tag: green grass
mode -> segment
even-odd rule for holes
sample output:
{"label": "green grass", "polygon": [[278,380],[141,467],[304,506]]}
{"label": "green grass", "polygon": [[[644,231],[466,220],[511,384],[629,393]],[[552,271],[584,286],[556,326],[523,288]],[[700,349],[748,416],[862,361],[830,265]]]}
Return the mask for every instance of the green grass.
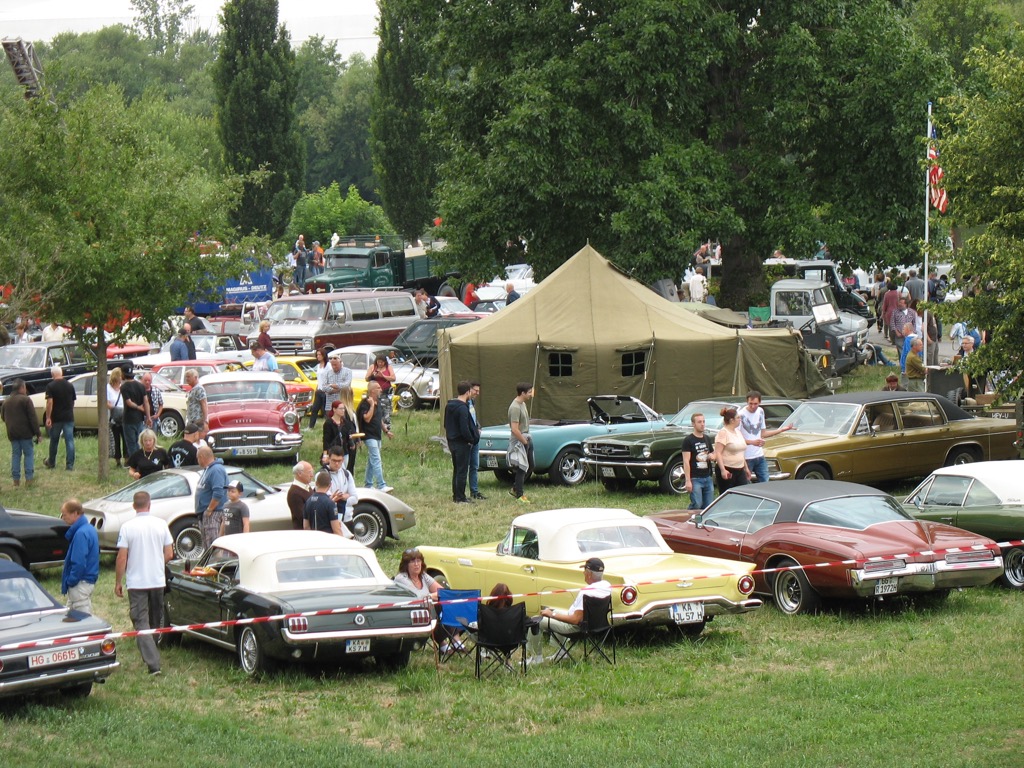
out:
{"label": "green grass", "polygon": [[[229,653],[190,640],[164,651],[164,677],[149,679],[132,641],[119,644],[121,668],[85,702],[66,702],[57,697],[5,704],[0,710],[5,765],[24,767],[59,765],[210,766],[287,763],[309,765],[667,765],[744,766],[769,762],[780,766],[1020,765],[1020,628],[1024,622],[1023,595],[992,587],[955,593],[943,604],[896,600],[874,609],[853,603],[813,617],[784,617],[772,609],[715,620],[696,642],[666,631],[622,635],[616,668],[598,664],[533,668],[527,677],[475,681],[471,663],[454,661],[437,673],[431,656],[420,653],[403,673],[383,674],[369,663],[345,669],[290,669],[254,682],[245,678]],[[482,475],[481,489],[489,500],[472,506],[450,503],[450,463],[429,437],[438,430],[437,412],[398,416],[395,440],[384,446],[385,478],[417,512],[418,526],[378,552],[385,569],[393,573],[403,547],[418,544],[464,545],[497,539],[518,509],[490,473]],[[41,469],[37,489],[12,491],[6,477],[0,491],[4,504],[53,514],[67,495],[90,498],[107,491],[95,481],[96,441],[84,437],[75,474]],[[580,505],[625,506],[642,515],[680,504],[649,486],[631,494],[609,494],[594,482],[571,490],[536,482],[529,489],[533,509]],[[112,559],[106,555],[95,599],[96,611],[120,629],[130,629],[126,602],[113,597]],[[270,481],[287,481],[290,469],[282,464],[256,465],[255,474]],[[863,390],[882,385],[859,377],[875,372],[866,368],[857,376]],[[42,575],[49,588],[59,590],[57,572]],[[303,455],[314,460],[319,449],[311,441]]]}

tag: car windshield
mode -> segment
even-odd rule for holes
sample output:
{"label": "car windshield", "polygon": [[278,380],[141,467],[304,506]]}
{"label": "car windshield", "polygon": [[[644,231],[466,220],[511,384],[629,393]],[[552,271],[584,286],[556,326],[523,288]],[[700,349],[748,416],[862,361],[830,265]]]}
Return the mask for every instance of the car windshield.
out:
{"label": "car windshield", "polygon": [[275,489],[267,485],[247,472],[233,467],[230,467],[226,470],[231,481],[238,480],[243,484],[243,498],[248,498],[256,496],[257,492],[262,491],[265,493],[274,493]]}
{"label": "car windshield", "polygon": [[576,541],[581,554],[610,551],[623,549],[652,548],[660,549],[659,543],[650,529],[643,526],[619,525],[611,525],[591,528],[579,531],[576,536]]}
{"label": "car windshield", "polygon": [[593,420],[608,423],[644,422],[658,419],[658,414],[639,402],[630,398],[617,398],[594,398],[591,402]]}
{"label": "car windshield", "polygon": [[692,415],[699,412],[705,416],[705,431],[716,432],[722,428],[722,418],[719,412],[723,404],[703,401],[697,401],[689,404],[670,419],[669,423],[681,427],[692,428]]}
{"label": "car windshield", "polygon": [[441,328],[447,327],[447,324],[443,325],[436,322],[422,322],[418,323],[414,323],[401,333],[395,343],[400,343],[410,346],[430,341],[434,341],[436,332]]}
{"label": "car windshield", "polygon": [[330,254],[327,258],[327,269],[354,269],[360,271],[364,271],[369,267],[370,261],[369,255],[351,254]]}
{"label": "car windshield", "polygon": [[845,435],[849,433],[856,422],[860,411],[860,406],[855,404],[820,402],[808,402],[800,405],[786,420],[783,426],[788,426],[801,433],[832,435]]}
{"label": "car windshield", "polygon": [[0,616],[7,616],[56,608],[61,608],[42,588],[35,580],[29,576],[15,575],[0,579]]}
{"label": "car windshield", "polygon": [[863,530],[874,524],[898,521],[904,521],[912,519],[900,506],[894,498],[886,495],[853,496],[822,500],[807,505],[801,513],[799,521],[803,523],[822,525],[855,530]]}
{"label": "car windshield", "polygon": [[276,562],[276,572],[278,583],[285,584],[304,582],[325,582],[365,580],[374,578],[374,572],[363,556],[356,554],[311,554],[295,557],[282,558]]}
{"label": "car windshield", "polygon": [[162,392],[182,392],[182,390],[173,382],[164,376],[158,373],[153,373],[153,386],[158,390]]}
{"label": "car windshield", "polygon": [[191,489],[186,479],[182,476],[176,473],[157,472],[144,477],[107,496],[106,499],[111,502],[132,503],[135,493],[139,491],[145,491],[149,493],[152,500],[183,497],[191,497]]}
{"label": "car windshield", "polygon": [[41,347],[32,347],[16,344],[0,347],[0,367],[31,369],[41,369],[46,367],[46,349]]}
{"label": "car windshield", "polygon": [[287,401],[287,394],[283,381],[267,380],[260,380],[248,381],[244,379],[234,379],[229,381],[211,382],[204,384],[209,403],[233,402],[246,400],[277,401]]}
{"label": "car windshield", "polygon": [[274,323],[316,320],[325,318],[327,307],[327,302],[323,300],[315,300],[311,299],[299,301],[279,301],[272,304],[267,312],[266,319]]}

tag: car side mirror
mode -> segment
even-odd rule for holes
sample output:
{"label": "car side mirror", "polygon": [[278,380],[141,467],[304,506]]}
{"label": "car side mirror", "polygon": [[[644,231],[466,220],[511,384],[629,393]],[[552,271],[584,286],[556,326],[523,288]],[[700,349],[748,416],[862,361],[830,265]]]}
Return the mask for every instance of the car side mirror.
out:
{"label": "car side mirror", "polygon": [[916,494],[911,498],[911,501],[918,510],[922,510],[924,506],[922,498]]}
{"label": "car side mirror", "polygon": [[691,518],[696,528],[701,529],[705,528],[703,514],[697,514]]}
{"label": "car side mirror", "polygon": [[266,496],[265,492],[261,489],[255,493],[254,498],[259,501],[265,500]]}
{"label": "car side mirror", "polygon": [[496,550],[496,554],[501,555],[507,555],[508,553],[506,549],[503,541],[497,544]]}

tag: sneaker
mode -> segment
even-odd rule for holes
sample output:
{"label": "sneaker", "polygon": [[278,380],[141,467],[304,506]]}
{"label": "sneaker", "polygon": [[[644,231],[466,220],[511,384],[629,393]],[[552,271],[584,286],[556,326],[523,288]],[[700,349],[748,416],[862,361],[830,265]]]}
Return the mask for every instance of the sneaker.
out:
{"label": "sneaker", "polygon": [[517,498],[517,501],[524,504],[528,504],[531,503],[529,499],[524,495]]}
{"label": "sneaker", "polygon": [[390,494],[394,489],[392,486],[384,485],[380,490],[381,492]]}
{"label": "sneaker", "polygon": [[477,500],[484,500],[487,498],[483,494],[478,492],[475,492],[471,494],[471,498]]}
{"label": "sneaker", "polygon": [[464,498],[460,499],[454,499],[454,503],[461,504],[471,503],[470,504],[474,503],[472,499],[467,498]]}
{"label": "sneaker", "polygon": [[55,467],[54,463],[52,462],[48,459],[44,459],[43,462],[44,466],[49,469],[54,469]]}
{"label": "sneaker", "polygon": [[149,673],[150,677],[154,677],[161,676],[163,672],[159,669],[155,669],[157,670],[151,670]]}

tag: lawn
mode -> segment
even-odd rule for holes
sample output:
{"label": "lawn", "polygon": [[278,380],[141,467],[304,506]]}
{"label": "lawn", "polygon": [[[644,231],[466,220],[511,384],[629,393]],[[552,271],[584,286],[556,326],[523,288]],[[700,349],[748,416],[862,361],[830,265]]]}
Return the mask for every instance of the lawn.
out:
{"label": "lawn", "polygon": [[[782,766],[1020,765],[1020,628],[1024,622],[1023,596],[995,587],[956,592],[943,604],[895,600],[874,608],[848,604],[817,616],[787,618],[772,609],[714,620],[696,642],[665,630],[621,636],[617,667],[596,664],[532,668],[526,677],[475,681],[471,663],[454,661],[438,673],[429,654],[418,654],[406,671],[385,675],[369,663],[345,669],[292,669],[255,681],[247,680],[227,652],[190,641],[164,651],[164,676],[150,680],[132,641],[119,644],[121,668],[86,701],[70,703],[54,697],[28,702],[6,702],[0,709],[5,765],[20,767],[128,763],[134,766],[275,764],[334,765],[671,765],[742,766],[770,762]],[[460,545],[495,540],[519,509],[490,473],[482,476],[481,489],[489,499],[471,506],[450,503],[450,463],[430,437],[438,428],[436,411],[396,417],[396,438],[384,447],[385,476],[397,495],[417,509],[418,526],[378,552],[386,571],[394,572],[402,548],[418,544]],[[72,493],[85,499],[107,492],[95,482],[96,441],[80,438],[76,473],[39,469],[37,488],[12,490],[6,476],[0,489],[4,505],[55,514],[61,501]],[[610,494],[595,482],[571,490],[536,482],[529,489],[533,510],[561,506],[625,506],[642,515],[677,505],[650,486],[634,493]],[[113,597],[112,557],[105,556],[94,605],[119,629],[130,629],[126,602]],[[255,466],[256,475],[276,483],[290,478],[286,464]],[[879,387],[877,373],[867,368],[850,386]],[[51,590],[59,591],[59,574],[52,570],[41,577]],[[303,456],[315,460],[320,441],[309,439]],[[0,466],[7,466],[9,445],[2,441]]]}

